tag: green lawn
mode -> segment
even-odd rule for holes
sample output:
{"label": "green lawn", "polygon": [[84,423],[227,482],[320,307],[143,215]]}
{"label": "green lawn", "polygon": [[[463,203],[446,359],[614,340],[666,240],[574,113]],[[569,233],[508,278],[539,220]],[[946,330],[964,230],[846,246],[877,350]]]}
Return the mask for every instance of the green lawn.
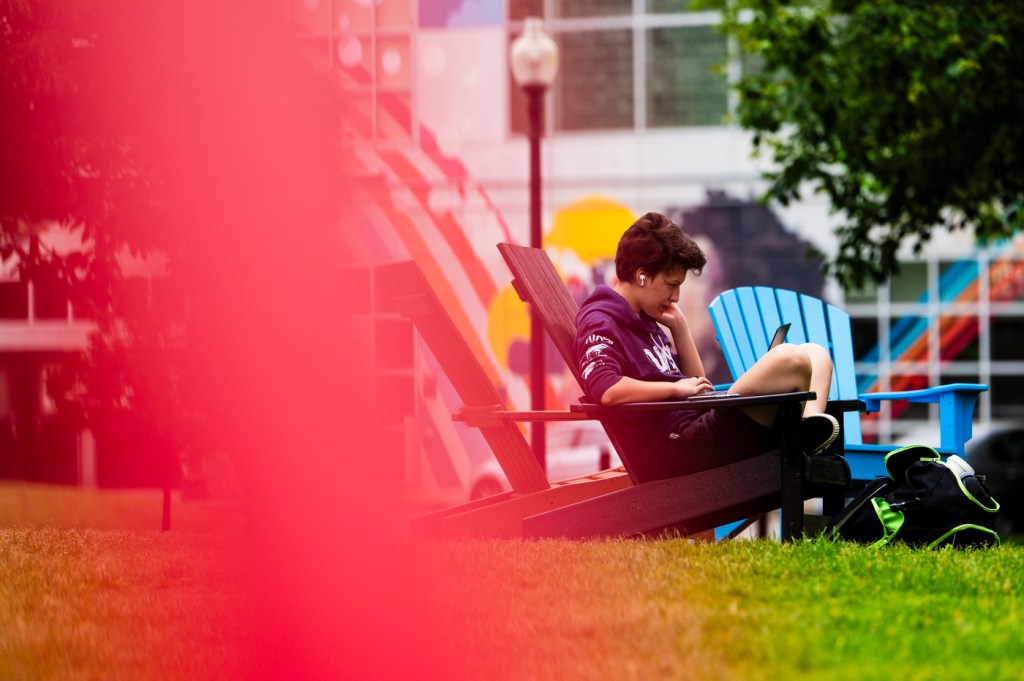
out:
{"label": "green lawn", "polygon": [[[900,547],[879,550],[822,542],[731,542],[704,544],[670,540],[588,542],[532,541],[422,542],[409,545],[402,561],[417,567],[408,607],[382,611],[384,638],[358,657],[372,661],[414,656],[410,681],[457,680],[788,680],[792,679],[1013,680],[1024,678],[1024,625],[1020,606],[1024,583],[1024,547],[1012,544],[988,551],[915,551]],[[236,507],[175,501],[171,532],[161,533],[159,492],[102,492],[8,484],[0,486],[0,679],[191,680],[246,678],[258,646],[250,629],[255,598],[250,577],[265,569],[265,557],[239,548],[245,525]],[[326,644],[312,644],[317,653],[343,661],[354,654],[341,631]],[[344,562],[374,564],[375,556],[348,550]],[[403,640],[404,623],[414,623],[423,640]],[[316,577],[314,565],[309,578],[340,586],[342,577]],[[431,646],[420,671],[417,666],[424,641]],[[363,668],[357,678],[377,678]],[[394,569],[379,572],[394,580]]]}
{"label": "green lawn", "polygon": [[91,492],[59,487],[0,484],[0,678],[21,680],[234,679],[242,673],[242,635],[233,623],[243,606],[237,554],[226,530],[240,525],[237,511],[225,506],[175,504],[173,531],[160,533],[161,499],[159,491]]}
{"label": "green lawn", "polygon": [[435,563],[444,582],[432,607],[446,613],[448,655],[460,661],[468,679],[627,679],[860,680],[868,679],[933,680],[1024,679],[1024,624],[1021,607],[1024,584],[1024,549],[1010,545],[994,550],[929,552],[898,547],[881,550],[823,542],[801,542],[789,545],[760,541],[693,545],[683,540],[574,543],[553,541],[438,544],[424,546],[424,559]]}

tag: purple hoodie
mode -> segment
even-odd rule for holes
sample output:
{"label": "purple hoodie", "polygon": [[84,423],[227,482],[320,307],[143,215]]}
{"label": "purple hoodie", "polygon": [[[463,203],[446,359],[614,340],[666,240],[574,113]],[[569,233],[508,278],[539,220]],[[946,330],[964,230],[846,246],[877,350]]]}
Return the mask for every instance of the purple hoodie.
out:
{"label": "purple hoodie", "polygon": [[[660,326],[644,312],[635,313],[624,298],[608,286],[600,285],[585,301],[576,316],[577,330],[574,347],[580,373],[584,382],[583,388],[590,400],[599,401],[604,392],[624,376],[643,381],[676,381],[684,377],[680,371],[668,338]],[[648,469],[641,477],[659,477],[660,462],[669,448],[669,435],[678,431],[681,426],[698,417],[701,412],[688,410],[653,413],[633,413],[610,422],[617,436],[630,451],[640,453],[630,457],[631,465],[639,456],[641,468]]]}
{"label": "purple hoodie", "polygon": [[583,304],[576,317],[577,329],[575,348],[586,393],[593,399],[599,401],[604,392],[624,376],[646,381],[676,381],[684,377],[678,367],[667,336],[659,325],[644,312],[635,313],[624,298],[608,286],[600,285]]}

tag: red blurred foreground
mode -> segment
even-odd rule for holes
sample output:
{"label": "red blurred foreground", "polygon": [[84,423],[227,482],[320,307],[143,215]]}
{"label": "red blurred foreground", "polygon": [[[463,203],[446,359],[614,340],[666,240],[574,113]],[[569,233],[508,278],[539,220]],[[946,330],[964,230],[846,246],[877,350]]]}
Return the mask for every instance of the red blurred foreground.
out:
{"label": "red blurred foreground", "polygon": [[193,292],[191,365],[210,411],[204,445],[224,449],[233,455],[253,499],[253,520],[248,544],[261,621],[235,623],[255,630],[258,642],[251,651],[254,679],[450,678],[432,658],[428,622],[409,605],[410,572],[396,512],[379,491],[385,487],[379,462],[391,457],[370,439],[367,365],[371,350],[345,318],[353,292],[342,289],[339,267],[351,259],[344,238],[344,162],[339,132],[344,96],[289,47],[283,3],[263,3],[186,1],[181,3],[105,3],[91,75],[102,95],[83,116],[83,122],[134,140],[136,156],[159,171],[169,201],[164,224],[147,225],[160,242],[180,247],[187,289]]}

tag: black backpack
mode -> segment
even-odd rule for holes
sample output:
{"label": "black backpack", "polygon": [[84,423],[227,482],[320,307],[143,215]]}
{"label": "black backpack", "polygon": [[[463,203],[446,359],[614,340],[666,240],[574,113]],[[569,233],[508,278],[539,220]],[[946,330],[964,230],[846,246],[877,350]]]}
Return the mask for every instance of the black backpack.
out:
{"label": "black backpack", "polygon": [[974,475],[972,470],[949,465],[930,447],[914,445],[890,451],[885,458],[886,478],[879,478],[865,487],[829,524],[826,535],[879,546],[900,541],[913,546],[990,546],[999,544],[999,537],[994,528],[999,505],[989,493],[983,476]]}

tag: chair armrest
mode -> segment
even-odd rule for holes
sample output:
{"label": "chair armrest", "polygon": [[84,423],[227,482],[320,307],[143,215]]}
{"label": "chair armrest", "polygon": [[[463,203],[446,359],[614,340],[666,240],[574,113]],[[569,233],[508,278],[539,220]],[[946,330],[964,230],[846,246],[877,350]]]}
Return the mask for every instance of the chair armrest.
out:
{"label": "chair armrest", "polygon": [[571,405],[568,411],[549,410],[545,411],[517,411],[504,409],[503,405],[465,406],[451,417],[455,421],[462,421],[472,427],[479,427],[497,425],[503,422],[541,422],[586,420],[602,415],[640,411],[703,410],[726,407],[736,407],[799,402],[814,399],[814,392],[798,392],[756,396],[722,397],[711,399],[629,403],[613,406],[605,406],[584,401]]}
{"label": "chair armrest", "polygon": [[829,400],[827,403],[826,412],[838,417],[838,415],[848,412],[858,412],[865,411],[866,406],[864,402],[858,399],[849,399],[845,400]]}
{"label": "chair armrest", "polygon": [[496,405],[492,406],[485,406],[465,407],[452,415],[452,421],[464,421],[468,426],[476,428],[500,425],[506,422],[541,422],[574,421],[588,420],[590,418],[587,414],[561,410],[531,411],[514,411],[504,409],[503,405]]}
{"label": "chair armrest", "polygon": [[624,412],[691,410],[698,410],[702,411],[728,407],[741,407],[802,402],[815,399],[815,392],[794,392],[786,393],[752,396],[721,397],[709,399],[626,403],[613,406],[606,406],[590,402],[582,402],[570,405],[570,412],[581,412],[594,416],[606,416]]}
{"label": "chair armrest", "polygon": [[943,397],[952,394],[957,395],[962,394],[976,399],[978,393],[988,391],[988,386],[983,384],[956,383],[918,390],[866,393],[859,395],[859,399],[863,401],[867,412],[879,411],[881,401],[905,400],[916,403],[941,403]]}
{"label": "chair armrest", "polygon": [[972,417],[977,398],[980,393],[988,390],[988,386],[983,384],[956,383],[919,390],[864,394],[860,396],[869,412],[879,410],[881,401],[902,400],[918,403],[939,403],[940,449],[947,451],[955,451],[959,456],[964,456],[964,443],[972,437]]}

